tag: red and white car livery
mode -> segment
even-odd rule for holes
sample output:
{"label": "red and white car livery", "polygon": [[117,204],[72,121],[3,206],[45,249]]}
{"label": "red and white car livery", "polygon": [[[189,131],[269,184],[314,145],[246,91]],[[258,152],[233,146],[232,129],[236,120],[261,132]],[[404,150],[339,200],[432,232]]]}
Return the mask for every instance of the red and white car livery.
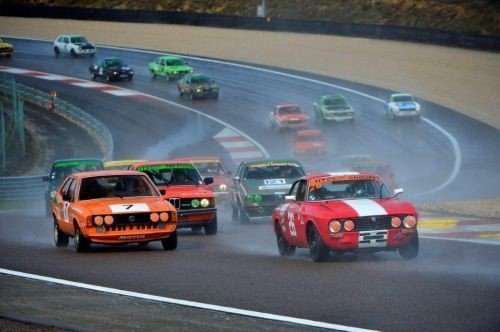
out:
{"label": "red and white car livery", "polygon": [[269,114],[271,128],[278,128],[278,130],[289,128],[291,129],[302,128],[307,127],[309,119],[308,115],[296,104],[282,104],[274,107],[272,111]]}
{"label": "red and white car livery", "polygon": [[282,256],[292,255],[297,247],[309,247],[311,258],[315,261],[325,261],[331,252],[398,250],[401,256],[406,259],[414,259],[418,254],[419,246],[417,229],[418,213],[413,205],[397,198],[404,191],[397,188],[392,196],[377,174],[368,173],[346,172],[311,174],[298,180],[292,185],[285,202],[276,207],[272,215],[279,251]]}

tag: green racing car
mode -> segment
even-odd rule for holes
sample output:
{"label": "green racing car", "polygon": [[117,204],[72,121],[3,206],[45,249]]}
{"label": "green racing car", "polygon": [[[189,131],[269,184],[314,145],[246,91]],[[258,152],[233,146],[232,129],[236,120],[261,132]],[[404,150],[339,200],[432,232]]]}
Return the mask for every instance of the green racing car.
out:
{"label": "green racing car", "polygon": [[175,56],[161,56],[157,58],[152,62],[148,64],[148,68],[150,72],[153,79],[157,77],[164,77],[168,80],[173,79],[178,79],[189,73],[193,73],[194,69],[188,65],[182,58]]}
{"label": "green racing car", "polygon": [[348,102],[346,98],[341,95],[323,95],[319,100],[313,104],[315,114],[317,120],[324,122],[329,121],[354,121],[355,112],[351,105]]}
{"label": "green racing car", "polygon": [[234,177],[230,192],[230,199],[233,212],[233,218],[238,220],[242,223],[246,223],[250,221],[269,220],[275,207],[281,203],[284,199],[294,181],[305,175],[306,173],[302,165],[296,160],[278,160],[262,159],[242,162],[239,167]]}

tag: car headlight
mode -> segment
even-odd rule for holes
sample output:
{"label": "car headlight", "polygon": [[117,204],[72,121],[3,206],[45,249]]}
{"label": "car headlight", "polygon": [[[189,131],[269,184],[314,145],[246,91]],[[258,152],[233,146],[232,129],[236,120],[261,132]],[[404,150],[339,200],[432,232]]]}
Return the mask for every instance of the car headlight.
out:
{"label": "car headlight", "polygon": [[169,218],[169,216],[167,212],[164,212],[160,213],[160,220],[163,222],[167,222]]}
{"label": "car headlight", "polygon": [[113,74],[115,74],[115,75],[119,73],[116,71],[114,71]]}
{"label": "car headlight", "polygon": [[158,222],[160,218],[160,215],[157,213],[151,213],[150,216],[150,220],[153,222]]}
{"label": "car headlight", "polygon": [[99,226],[103,225],[104,221],[104,218],[101,216],[97,216],[95,217],[94,218],[94,223],[98,226]]}
{"label": "car headlight", "polygon": [[262,202],[263,197],[260,195],[255,195],[254,197],[254,201],[257,202]]}
{"label": "car headlight", "polygon": [[178,73],[179,72],[175,71],[173,73],[174,75]]}
{"label": "car headlight", "polygon": [[247,195],[245,199],[247,202],[253,202],[254,198],[254,196],[252,195]]}
{"label": "car headlight", "polygon": [[350,220],[346,220],[343,225],[344,225],[344,229],[347,231],[352,231],[354,229],[355,225],[353,221],[349,219]]}
{"label": "car headlight", "polygon": [[225,184],[220,184],[219,187],[220,191],[226,191],[227,189],[227,185]]}
{"label": "car headlight", "polygon": [[210,201],[208,199],[204,198],[202,199],[201,199],[200,203],[201,207],[204,207],[205,208],[209,206],[210,205]]}
{"label": "car headlight", "polygon": [[113,224],[114,220],[114,218],[110,215],[108,215],[104,217],[104,222],[108,225],[109,225]]}
{"label": "car headlight", "polygon": [[131,69],[129,73],[131,74],[134,74],[134,71],[132,70]]}
{"label": "car headlight", "polygon": [[391,218],[391,226],[395,228],[396,228],[400,227],[402,222],[400,218],[396,216]]}
{"label": "car headlight", "polygon": [[196,92],[200,92],[203,90],[200,88],[196,88]]}
{"label": "car headlight", "polygon": [[332,220],[331,222],[330,220],[328,227],[330,232],[333,233],[338,233],[341,229],[342,225],[341,225],[340,221],[336,220]]}
{"label": "car headlight", "polygon": [[52,191],[50,192],[50,196],[53,200],[54,199],[56,195],[56,191]]}
{"label": "car headlight", "polygon": [[420,111],[421,110],[421,106],[417,103],[416,104],[416,111]]}
{"label": "car headlight", "polygon": [[80,52],[82,49],[81,45],[78,49],[79,49]]}
{"label": "car headlight", "polygon": [[198,199],[195,199],[191,200],[191,206],[194,208],[198,208],[200,205],[200,201]]}
{"label": "car headlight", "polygon": [[403,223],[406,228],[414,228],[416,225],[416,219],[412,215],[408,215],[403,219]]}

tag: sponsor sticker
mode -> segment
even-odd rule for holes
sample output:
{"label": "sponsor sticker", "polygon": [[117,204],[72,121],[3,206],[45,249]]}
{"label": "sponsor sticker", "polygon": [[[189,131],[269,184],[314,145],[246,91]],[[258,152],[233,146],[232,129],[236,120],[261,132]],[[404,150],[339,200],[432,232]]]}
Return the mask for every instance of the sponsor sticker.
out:
{"label": "sponsor sticker", "polygon": [[277,185],[286,184],[286,180],[284,179],[265,179],[264,182],[265,185]]}

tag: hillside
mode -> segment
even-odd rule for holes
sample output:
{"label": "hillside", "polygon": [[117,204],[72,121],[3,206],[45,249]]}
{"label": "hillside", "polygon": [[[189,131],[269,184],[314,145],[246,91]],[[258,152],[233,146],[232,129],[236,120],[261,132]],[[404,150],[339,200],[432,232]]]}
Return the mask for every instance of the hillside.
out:
{"label": "hillside", "polygon": [[[267,0],[267,15],[272,18],[281,18],[323,20],[350,23],[389,25],[423,28],[431,28],[457,32],[500,36],[500,1],[494,0],[285,0]],[[0,4],[19,4],[65,6],[81,6],[97,8],[136,9],[195,12],[204,13],[249,16],[255,16],[257,6],[262,0],[144,0],[140,1],[130,0],[0,0]]]}

